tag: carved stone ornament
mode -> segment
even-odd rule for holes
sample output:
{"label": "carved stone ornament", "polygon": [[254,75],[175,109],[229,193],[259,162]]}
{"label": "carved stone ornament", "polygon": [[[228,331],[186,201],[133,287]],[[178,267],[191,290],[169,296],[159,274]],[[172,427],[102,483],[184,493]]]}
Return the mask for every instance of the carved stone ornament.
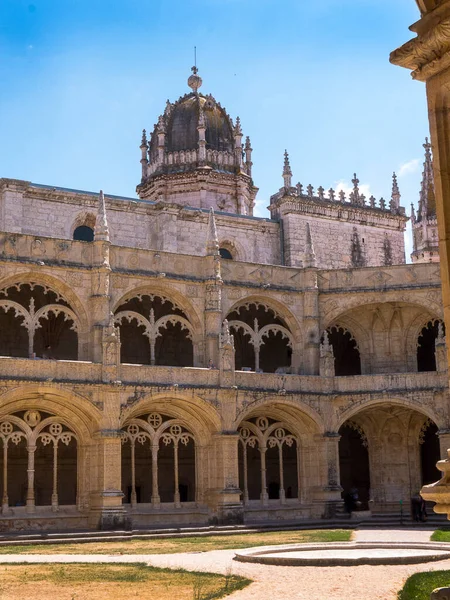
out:
{"label": "carved stone ornament", "polygon": [[450,65],[450,16],[448,16],[428,30],[424,32],[391,53],[389,62],[412,70],[412,77],[417,80],[424,81],[446,68]]}

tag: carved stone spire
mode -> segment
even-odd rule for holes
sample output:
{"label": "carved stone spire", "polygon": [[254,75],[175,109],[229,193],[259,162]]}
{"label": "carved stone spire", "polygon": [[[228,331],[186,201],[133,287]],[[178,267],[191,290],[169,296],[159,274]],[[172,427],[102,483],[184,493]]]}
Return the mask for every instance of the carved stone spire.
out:
{"label": "carved stone spire", "polygon": [[140,148],[141,150],[141,161],[142,169],[142,182],[147,175],[148,159],[148,143],[145,129],[143,129]]}
{"label": "carved stone spire", "polygon": [[396,173],[394,171],[392,181],[392,191],[390,204],[390,208],[391,212],[397,212],[399,208],[400,204],[400,200],[401,194],[400,195],[397,179]]}
{"label": "carved stone spire", "polygon": [[290,166],[289,160],[289,156],[287,150],[285,150],[284,157],[284,163],[283,174],[282,174],[284,181],[284,186],[287,190],[291,187],[292,177],[292,172]]}
{"label": "carved stone spire", "polygon": [[350,194],[350,202],[355,205],[359,205],[362,203],[361,200],[359,189],[359,180],[355,172],[352,181],[353,185],[353,189],[351,193]]}
{"label": "carved stone spire", "polygon": [[100,190],[99,197],[98,209],[96,219],[94,231],[94,241],[103,241],[110,242],[109,234],[109,230],[107,220],[105,202],[104,195],[102,190]]}
{"label": "carved stone spire", "polygon": [[249,136],[246,137],[245,146],[245,159],[247,171],[247,175],[252,176],[252,149],[251,144]]}
{"label": "carved stone spire", "polygon": [[434,177],[431,153],[431,145],[429,141],[427,137],[423,146],[425,150],[425,159],[423,165],[423,172],[419,202],[417,221],[436,218],[436,209],[434,185]]}
{"label": "carved stone spire", "polygon": [[306,222],[306,235],[304,256],[303,263],[304,268],[316,268],[316,256],[314,250],[311,233],[309,222]]}
{"label": "carved stone spire", "polygon": [[209,213],[208,226],[206,248],[206,256],[219,256],[219,243],[218,239],[216,226],[214,212],[212,206]]}

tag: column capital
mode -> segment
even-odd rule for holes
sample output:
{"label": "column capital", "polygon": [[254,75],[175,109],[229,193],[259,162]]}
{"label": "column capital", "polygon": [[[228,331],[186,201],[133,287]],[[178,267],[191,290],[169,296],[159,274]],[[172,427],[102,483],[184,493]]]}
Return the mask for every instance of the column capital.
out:
{"label": "column capital", "polygon": [[390,62],[396,65],[404,67],[412,70],[412,78],[421,81],[425,81],[450,67],[450,1],[446,0],[436,7],[435,0],[419,0],[419,6],[423,14],[421,19],[409,28],[418,35],[390,54]]}

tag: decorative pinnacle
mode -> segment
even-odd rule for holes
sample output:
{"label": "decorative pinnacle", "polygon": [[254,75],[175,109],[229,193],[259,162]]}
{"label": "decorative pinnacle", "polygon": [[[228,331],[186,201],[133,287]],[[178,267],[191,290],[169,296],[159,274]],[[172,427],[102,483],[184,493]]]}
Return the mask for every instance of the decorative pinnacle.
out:
{"label": "decorative pinnacle", "polygon": [[236,121],[234,129],[234,134],[235,136],[240,135],[242,135],[242,131],[241,124],[239,116],[237,116],[236,119]]}
{"label": "decorative pinnacle", "polygon": [[292,171],[291,170],[289,160],[289,156],[287,150],[285,150],[284,157],[284,163],[283,174],[282,174],[284,181],[284,187],[286,188],[290,188],[291,186]]}
{"label": "decorative pinnacle", "polygon": [[309,222],[306,222],[306,233],[305,248],[303,264],[304,268],[316,268],[316,256],[314,250],[311,233]]}
{"label": "decorative pinnacle", "polygon": [[425,155],[426,161],[431,162],[431,144],[429,143],[429,139],[427,136],[425,139],[425,144],[423,144],[423,146],[425,150]]}
{"label": "decorative pinnacle", "polygon": [[390,210],[394,212],[398,210],[400,203],[400,198],[401,196],[399,190],[396,173],[394,171],[392,181],[392,191],[390,205]]}
{"label": "decorative pinnacle", "polygon": [[208,223],[207,239],[206,244],[206,256],[219,256],[219,244],[214,214],[214,210],[211,206],[209,214]]}
{"label": "decorative pinnacle", "polygon": [[192,66],[191,70],[193,74],[188,78],[188,86],[192,89],[194,93],[197,93],[198,89],[202,86],[202,79],[198,74],[197,76],[198,70],[197,66]]}
{"label": "decorative pinnacle", "polygon": [[145,147],[146,149],[147,145],[147,140],[146,131],[147,130],[143,129],[142,134],[141,144],[141,148]]}
{"label": "decorative pinnacle", "polygon": [[251,146],[250,137],[248,136],[246,136],[245,145],[245,149],[246,151],[250,151],[252,150]]}
{"label": "decorative pinnacle", "polygon": [[106,209],[104,195],[102,190],[100,190],[99,197],[98,208],[94,230],[94,241],[109,241],[109,231],[106,214]]}

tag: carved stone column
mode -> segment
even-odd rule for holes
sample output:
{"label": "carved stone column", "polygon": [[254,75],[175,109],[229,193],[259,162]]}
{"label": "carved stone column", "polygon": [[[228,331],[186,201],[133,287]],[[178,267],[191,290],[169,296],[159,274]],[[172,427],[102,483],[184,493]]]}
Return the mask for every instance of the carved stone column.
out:
{"label": "carved stone column", "polygon": [[[431,140],[433,150],[436,208],[438,222],[440,262],[444,315],[447,330],[450,331],[450,201],[450,111],[450,0],[417,0],[422,18],[410,27],[417,36],[392,53],[390,59],[392,63],[412,70],[412,78],[426,83]],[[435,501],[434,512],[446,514],[450,517],[450,461],[439,461],[437,466],[445,474],[438,483],[422,487],[421,494],[425,499]],[[447,363],[450,363],[450,354],[447,346]]]}
{"label": "carved stone column", "polygon": [[[390,57],[392,63],[412,70],[412,78],[426,83],[431,140],[433,154],[436,204],[438,221],[440,261],[445,324],[450,331],[450,204],[447,200],[450,196],[450,137],[449,133],[450,121],[450,0],[417,0],[421,14],[421,19],[409,27],[417,36],[393,52]],[[450,361],[449,349],[447,347],[447,361]]]}
{"label": "carved stone column", "polygon": [[213,257],[209,256],[205,258],[210,276],[206,283],[205,298],[205,322],[206,344],[206,362],[207,366],[212,364],[214,367],[218,367],[219,361],[219,339],[222,323],[222,289],[223,283],[220,274],[220,259],[216,256]]}
{"label": "carved stone column", "polygon": [[126,514],[122,502],[123,494],[121,490],[121,443],[120,430],[108,430],[97,431],[96,438],[97,446],[95,456],[91,457],[92,468],[97,471],[97,489],[91,495],[89,521],[89,525],[104,530],[110,530],[124,528],[126,524]]}
{"label": "carved stone column", "polygon": [[[304,297],[304,349],[303,353],[304,357],[303,374],[308,375],[319,375],[319,354],[320,340],[319,317],[319,293],[317,281],[317,273],[315,269],[305,269],[305,276],[306,283]],[[294,362],[297,358],[293,355],[293,364],[294,368],[297,366]]]}
{"label": "carved stone column", "polygon": [[239,434],[232,432],[223,432],[215,436],[217,468],[216,471],[216,489],[214,510],[216,514],[216,519],[219,524],[243,523],[243,505],[240,498],[241,492],[239,485],[238,458],[238,454]]}
{"label": "carved stone column", "polygon": [[325,503],[324,518],[330,518],[335,517],[337,509],[342,503],[341,495],[342,489],[340,482],[339,448],[340,434],[336,432],[325,432],[324,437],[326,448],[327,474],[327,483],[324,488],[325,496]]}

